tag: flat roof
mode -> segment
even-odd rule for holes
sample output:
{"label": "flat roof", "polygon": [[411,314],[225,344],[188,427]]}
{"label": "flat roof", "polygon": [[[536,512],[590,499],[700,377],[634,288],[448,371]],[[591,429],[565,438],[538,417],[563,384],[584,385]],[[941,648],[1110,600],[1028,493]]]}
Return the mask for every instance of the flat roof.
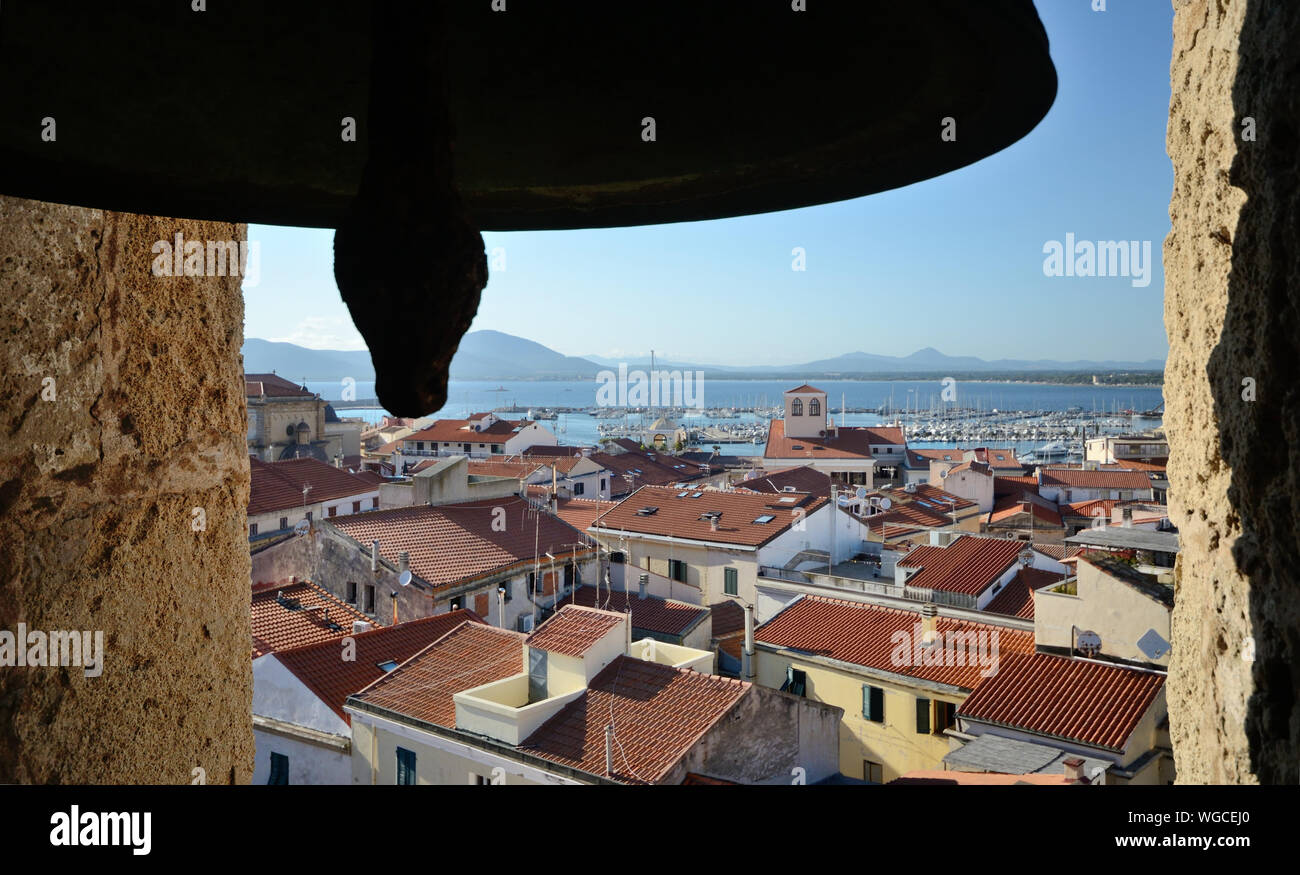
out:
{"label": "flat roof", "polygon": [[1178,533],[1153,531],[1149,529],[1113,527],[1105,528],[1087,528],[1065,539],[1066,543],[1115,548],[1124,548],[1173,553],[1180,552]]}

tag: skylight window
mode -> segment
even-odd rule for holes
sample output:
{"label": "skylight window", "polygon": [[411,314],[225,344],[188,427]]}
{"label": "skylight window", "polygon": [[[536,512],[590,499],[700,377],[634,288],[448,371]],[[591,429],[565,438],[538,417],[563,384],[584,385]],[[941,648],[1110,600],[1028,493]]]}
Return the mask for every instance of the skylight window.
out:
{"label": "skylight window", "polygon": [[778,499],[779,503],[784,504],[791,504],[795,503],[799,500],[794,497],[783,497]]}
{"label": "skylight window", "polygon": [[689,490],[684,491],[680,492],[675,497],[679,499],[684,498],[689,495]]}
{"label": "skylight window", "polygon": [[773,521],[776,518],[772,515],[765,514],[760,516],[753,520],[753,523],[758,524],[767,524]]}
{"label": "skylight window", "polygon": [[376,664],[384,673],[390,672],[396,668],[398,664],[395,660],[387,660]]}
{"label": "skylight window", "polygon": [[657,506],[645,506],[636,511],[637,515],[646,516],[655,514],[658,510]]}
{"label": "skylight window", "polygon": [[701,497],[703,493],[699,491],[695,491],[690,497],[693,499],[697,499]]}
{"label": "skylight window", "polygon": [[721,511],[712,510],[704,512],[699,518],[702,520],[720,520],[722,513]]}

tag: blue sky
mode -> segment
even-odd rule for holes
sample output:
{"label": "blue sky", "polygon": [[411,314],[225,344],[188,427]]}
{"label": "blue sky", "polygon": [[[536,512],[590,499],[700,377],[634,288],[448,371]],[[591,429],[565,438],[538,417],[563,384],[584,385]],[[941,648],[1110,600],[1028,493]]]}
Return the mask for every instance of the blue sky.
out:
{"label": "blue sky", "polygon": [[[1162,243],[1168,232],[1172,169],[1164,148],[1169,101],[1172,10],[1166,0],[1107,0],[1105,12],[1092,11],[1090,0],[1037,0],[1059,77],[1058,98],[1046,118],[1020,142],[972,166],[897,190],[829,205],[718,221],[587,231],[484,233],[485,247],[505,249],[506,270],[493,272],[473,326],[523,336],[569,355],[633,356],[654,349],[663,357],[714,364],[793,364],[855,351],[902,356],[929,345],[949,354],[987,358],[1139,359],[1164,358]],[[260,282],[245,290],[246,336],[288,341],[312,348],[364,349],[337,291],[332,274],[332,231],[253,225],[249,233],[260,245]],[[1043,273],[1044,245],[1069,233],[1077,240],[1137,240],[1151,243],[1150,285],[1137,288],[1125,277],[1047,277]],[[806,271],[791,271],[792,248],[806,249]]]}

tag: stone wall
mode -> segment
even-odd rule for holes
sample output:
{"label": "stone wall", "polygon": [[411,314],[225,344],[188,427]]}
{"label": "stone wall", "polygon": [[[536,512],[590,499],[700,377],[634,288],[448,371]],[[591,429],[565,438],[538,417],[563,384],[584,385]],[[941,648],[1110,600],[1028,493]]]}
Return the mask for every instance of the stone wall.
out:
{"label": "stone wall", "polygon": [[159,277],[152,274],[155,240],[244,240],[245,226],[128,215],[0,197],[0,360],[5,378],[0,384],[0,630],[101,630],[104,650],[103,675],[88,678],[80,667],[0,667],[0,782],[61,783],[192,783],[201,775],[207,783],[248,782],[253,768],[248,571],[245,517],[249,485],[240,356],[243,314],[239,277]]}
{"label": "stone wall", "polygon": [[1171,735],[1180,782],[1297,782],[1300,747],[1300,606],[1300,528],[1300,399],[1294,372],[1300,356],[1298,186],[1300,97],[1300,4],[1226,0],[1176,0],[1168,149],[1175,171],[1170,233],[1163,246],[1166,283],[1165,321],[1171,348],[1165,378],[1166,426],[1170,439],[1170,512],[1181,533],[1169,685]]}

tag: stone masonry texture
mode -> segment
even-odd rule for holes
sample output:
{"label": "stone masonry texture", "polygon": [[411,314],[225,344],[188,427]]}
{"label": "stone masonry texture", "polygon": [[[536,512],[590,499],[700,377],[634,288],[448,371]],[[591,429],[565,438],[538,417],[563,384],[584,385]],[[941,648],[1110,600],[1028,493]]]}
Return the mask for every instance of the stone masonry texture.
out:
{"label": "stone masonry texture", "polygon": [[0,781],[27,783],[243,783],[251,779],[253,758],[246,509],[249,485],[241,356],[243,309],[238,276],[153,276],[155,241],[244,240],[244,225],[164,219],[0,197],[0,360],[6,378],[0,383],[0,630],[101,630],[104,643],[103,675],[87,678],[79,667],[0,667]]}
{"label": "stone masonry texture", "polygon": [[1300,184],[1300,52],[1300,4],[1228,0],[1176,0],[1167,147],[1175,170],[1170,233],[1164,244],[1165,319],[1170,348],[1165,380],[1166,422],[1170,443],[1170,516],[1181,532],[1168,697],[1171,735],[1179,783],[1296,783],[1300,750],[1300,571],[1300,385],[1295,374],[1300,357],[1300,234],[1297,201]]}

